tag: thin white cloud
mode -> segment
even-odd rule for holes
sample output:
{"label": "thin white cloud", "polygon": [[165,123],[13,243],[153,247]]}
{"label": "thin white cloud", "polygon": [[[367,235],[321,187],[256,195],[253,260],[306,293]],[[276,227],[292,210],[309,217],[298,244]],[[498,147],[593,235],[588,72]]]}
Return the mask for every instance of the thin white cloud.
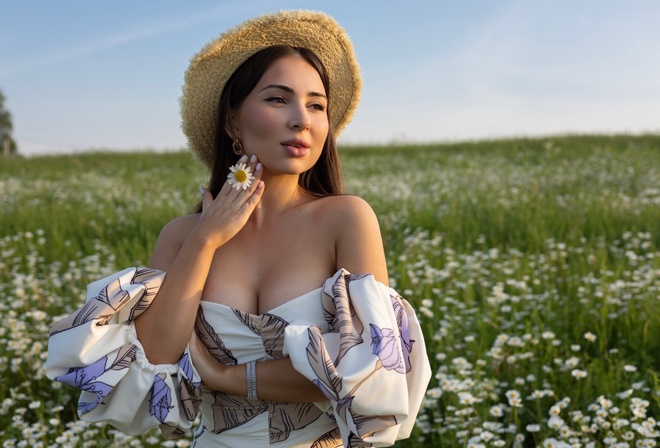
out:
{"label": "thin white cloud", "polygon": [[187,29],[200,24],[227,18],[240,14],[243,10],[248,11],[243,2],[233,2],[216,7],[211,10],[166,20],[154,21],[141,24],[131,29],[115,34],[91,40],[75,45],[57,49],[48,53],[35,56],[4,65],[0,70],[0,80],[23,72],[85,57],[99,52],[144,39]]}

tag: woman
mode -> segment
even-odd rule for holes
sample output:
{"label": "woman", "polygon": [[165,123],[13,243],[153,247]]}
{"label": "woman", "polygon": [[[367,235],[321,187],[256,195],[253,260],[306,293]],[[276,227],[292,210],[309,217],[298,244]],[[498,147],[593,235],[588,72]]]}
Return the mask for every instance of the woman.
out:
{"label": "woman", "polygon": [[173,220],[161,231],[149,268],[131,268],[89,285],[87,305],[52,328],[47,369],[50,377],[83,389],[78,412],[85,421],[107,421],[133,435],[159,425],[167,438],[179,435],[192,426],[199,408],[203,418],[195,433],[195,446],[312,446],[319,447],[388,445],[410,433],[430,375],[421,332],[412,308],[388,286],[387,270],[377,220],[370,207],[359,198],[344,195],[334,136],[348,123],[356,107],[361,83],[350,40],[334,20],[321,13],[291,11],[259,17],[223,34],[195,55],[187,72],[181,105],[183,128],[197,157],[212,170],[208,189],[201,189],[202,199],[198,213]]}

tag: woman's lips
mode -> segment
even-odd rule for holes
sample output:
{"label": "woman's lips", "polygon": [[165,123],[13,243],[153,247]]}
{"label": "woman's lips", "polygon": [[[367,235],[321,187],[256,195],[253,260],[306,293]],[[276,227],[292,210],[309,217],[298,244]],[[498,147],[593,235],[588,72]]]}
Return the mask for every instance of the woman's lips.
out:
{"label": "woman's lips", "polygon": [[305,155],[309,152],[310,146],[307,142],[299,139],[291,139],[293,140],[288,140],[281,143],[282,147],[291,155],[295,157],[301,157]]}

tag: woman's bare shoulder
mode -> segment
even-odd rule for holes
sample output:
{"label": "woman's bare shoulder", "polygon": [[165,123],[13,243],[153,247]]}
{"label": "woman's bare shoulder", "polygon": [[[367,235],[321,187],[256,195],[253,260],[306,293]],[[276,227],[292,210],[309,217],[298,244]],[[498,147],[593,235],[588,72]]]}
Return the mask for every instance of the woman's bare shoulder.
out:
{"label": "woman's bare shoulder", "polygon": [[160,233],[152,255],[150,266],[154,268],[166,271],[177,256],[184,242],[196,225],[199,220],[200,214],[193,214],[175,218],[164,226]]}
{"label": "woman's bare shoulder", "polygon": [[376,215],[370,205],[363,199],[357,196],[351,195],[339,195],[326,197],[316,202],[323,219],[331,224],[337,225],[343,228],[347,225],[352,225],[367,226],[378,225]]}
{"label": "woman's bare shoulder", "polygon": [[187,215],[175,218],[164,226],[161,232],[161,235],[166,235],[172,237],[183,236],[183,240],[189,234],[198,222],[201,215],[199,212],[195,214]]}
{"label": "woman's bare shoulder", "polygon": [[388,284],[387,270],[381,236],[380,228],[376,214],[368,203],[360,197],[348,195],[327,197],[318,202],[322,214],[319,218],[325,223],[325,231],[333,237],[336,257],[337,268],[343,268],[354,273],[373,273],[376,279],[384,284]]}

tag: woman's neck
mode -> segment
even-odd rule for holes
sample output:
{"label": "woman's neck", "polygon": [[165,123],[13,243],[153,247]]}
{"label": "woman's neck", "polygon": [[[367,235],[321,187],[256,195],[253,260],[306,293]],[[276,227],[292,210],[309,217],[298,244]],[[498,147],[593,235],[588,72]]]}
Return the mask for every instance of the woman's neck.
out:
{"label": "woman's neck", "polygon": [[265,172],[262,179],[266,187],[259,203],[253,212],[250,220],[258,226],[262,224],[267,220],[276,217],[291,207],[306,201],[310,198],[298,184],[298,175],[267,175]]}

